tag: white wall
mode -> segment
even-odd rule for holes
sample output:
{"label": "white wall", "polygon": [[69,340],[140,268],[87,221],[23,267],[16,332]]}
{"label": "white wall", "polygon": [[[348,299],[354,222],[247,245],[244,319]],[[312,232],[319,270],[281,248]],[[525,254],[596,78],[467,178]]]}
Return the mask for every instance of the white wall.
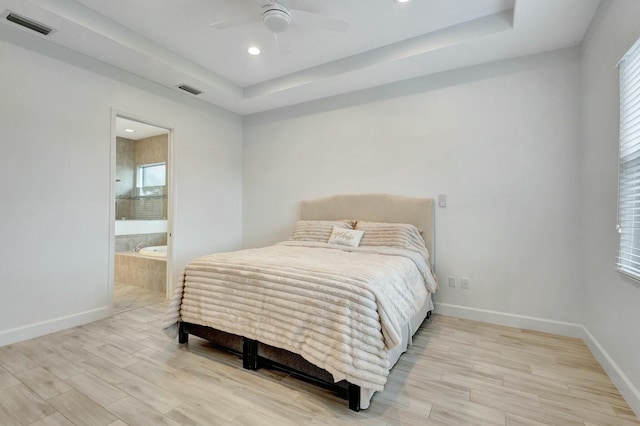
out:
{"label": "white wall", "polygon": [[617,211],[617,163],[619,124],[619,97],[617,63],[633,41],[640,36],[640,1],[615,1],[602,4],[583,44],[583,126],[582,143],[584,151],[584,208],[581,215],[583,219],[584,279],[586,289],[585,324],[594,339],[592,350],[601,358],[609,356],[609,362],[603,362],[609,373],[635,410],[640,414],[640,284],[613,270],[617,251],[618,235],[615,230]]}
{"label": "white wall", "polygon": [[167,220],[115,220],[115,236],[124,235],[166,233],[168,229],[167,226]]}
{"label": "white wall", "polygon": [[[570,328],[581,322],[580,234],[578,210],[581,178],[579,148],[580,51],[574,48],[455,71],[244,118],[244,142],[243,242],[246,247],[266,245],[289,237],[301,200],[337,194],[382,192],[402,195],[436,197],[440,192],[449,195],[449,207],[436,211],[436,268],[442,287],[435,298],[439,309],[485,317],[495,311],[511,315],[510,323],[524,315],[543,319],[540,324],[527,326],[554,330],[554,321],[567,322]],[[447,276],[468,277],[471,281],[471,290],[447,288]]]}
{"label": "white wall", "polygon": [[174,234],[175,272],[179,273],[191,257],[210,252],[237,248],[241,245],[242,175],[242,122],[238,116],[189,99],[182,95],[48,44],[4,26],[0,45],[0,207],[0,346],[5,344],[92,320],[108,314],[109,297],[109,275],[110,212],[113,208],[110,193],[111,170],[110,157],[112,107],[174,128],[174,165],[177,206]]}

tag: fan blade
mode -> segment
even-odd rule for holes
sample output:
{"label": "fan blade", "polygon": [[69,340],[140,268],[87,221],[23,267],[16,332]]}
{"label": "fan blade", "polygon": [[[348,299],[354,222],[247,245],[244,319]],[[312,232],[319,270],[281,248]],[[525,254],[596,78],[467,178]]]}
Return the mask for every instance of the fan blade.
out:
{"label": "fan blade", "polygon": [[250,24],[254,22],[262,21],[262,13],[258,14],[254,14],[249,16],[217,22],[209,24],[215,29],[220,30],[240,26]]}
{"label": "fan blade", "polygon": [[331,31],[342,33],[347,33],[351,24],[347,21],[341,20],[336,18],[295,9],[289,9],[293,14],[293,18],[295,21],[299,20],[319,28]]}
{"label": "fan blade", "polygon": [[265,6],[272,5],[274,4],[274,0],[254,0],[254,2],[259,4],[259,5],[263,7]]}
{"label": "fan blade", "polygon": [[288,55],[292,53],[293,49],[291,36],[289,31],[279,33],[274,33],[274,35],[278,49],[281,54]]}

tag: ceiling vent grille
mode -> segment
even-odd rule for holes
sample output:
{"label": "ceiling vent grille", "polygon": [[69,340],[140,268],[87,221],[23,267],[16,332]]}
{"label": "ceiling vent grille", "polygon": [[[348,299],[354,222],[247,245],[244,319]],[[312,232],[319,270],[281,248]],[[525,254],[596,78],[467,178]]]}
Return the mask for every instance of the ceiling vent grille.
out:
{"label": "ceiling vent grille", "polygon": [[182,85],[176,86],[180,89],[190,93],[197,96],[203,93],[201,90],[195,88],[185,84],[180,84]]}
{"label": "ceiling vent grille", "polygon": [[55,30],[54,29],[31,19],[18,15],[12,12],[11,12],[6,15],[7,20],[21,26],[44,35],[48,35]]}

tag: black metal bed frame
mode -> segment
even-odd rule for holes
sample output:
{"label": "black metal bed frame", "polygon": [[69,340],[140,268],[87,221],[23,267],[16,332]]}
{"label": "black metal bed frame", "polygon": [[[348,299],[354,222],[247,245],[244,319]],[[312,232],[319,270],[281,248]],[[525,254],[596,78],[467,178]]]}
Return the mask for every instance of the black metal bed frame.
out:
{"label": "black metal bed frame", "polygon": [[[344,381],[336,383],[331,380],[331,374],[303,359],[300,355],[250,339],[221,331],[213,328],[186,322],[181,322],[179,327],[178,340],[179,344],[187,344],[190,334],[206,339],[221,349],[237,354],[242,358],[244,368],[248,370],[257,370],[264,367],[282,371],[290,374],[300,379],[333,391],[339,396],[348,400],[348,408],[356,412],[360,411],[361,390],[360,386]],[[263,356],[260,352],[266,352],[271,356]]]}
{"label": "black metal bed frame", "polygon": [[[300,379],[332,391],[341,397],[347,400],[349,409],[357,412],[361,410],[361,387],[344,380],[336,383],[329,372],[307,361],[299,355],[283,349],[274,347],[255,340],[225,332],[206,326],[185,322],[181,322],[179,327],[178,340],[179,344],[187,344],[190,334],[203,338],[211,342],[215,346],[238,355],[242,358],[243,368],[250,370],[257,370],[264,367],[282,371],[292,375]],[[431,311],[426,314],[426,319],[430,319]]]}

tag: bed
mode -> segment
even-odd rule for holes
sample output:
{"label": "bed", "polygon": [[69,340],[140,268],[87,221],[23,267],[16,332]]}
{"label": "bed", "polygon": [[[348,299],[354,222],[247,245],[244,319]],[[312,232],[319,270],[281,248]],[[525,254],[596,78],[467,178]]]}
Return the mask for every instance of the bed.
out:
{"label": "bed", "polygon": [[[216,345],[241,355],[244,368],[253,370],[263,367],[279,369],[338,392],[348,400],[349,408],[355,411],[368,408],[373,394],[383,389],[390,370],[410,344],[412,336],[433,309],[431,294],[437,290],[437,282],[432,270],[434,259],[434,200],[426,198],[411,198],[380,194],[335,196],[301,203],[300,216],[291,239],[269,247],[203,256],[189,263],[172,299],[163,327],[170,336],[185,344],[190,334],[207,339]],[[362,242],[354,245],[353,237]]]}

